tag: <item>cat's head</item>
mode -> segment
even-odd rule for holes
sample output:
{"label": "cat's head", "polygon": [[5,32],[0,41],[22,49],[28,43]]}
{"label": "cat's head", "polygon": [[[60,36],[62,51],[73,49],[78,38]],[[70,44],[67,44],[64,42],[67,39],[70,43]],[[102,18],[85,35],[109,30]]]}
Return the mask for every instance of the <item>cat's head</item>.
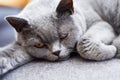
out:
{"label": "cat's head", "polygon": [[[74,11],[73,6],[73,1],[71,0],[61,0],[61,1],[58,6],[56,10],[57,15],[52,16],[54,15],[46,15],[31,19],[23,18],[17,17],[8,17],[6,18],[9,23],[14,27],[18,34],[17,41],[27,52],[33,56],[38,58],[42,58],[47,59],[52,61],[66,59],[73,50],[74,49],[77,38],[76,35],[78,29],[75,27],[72,18],[70,16],[72,15]],[[57,19],[54,17],[55,16],[57,17]]]}

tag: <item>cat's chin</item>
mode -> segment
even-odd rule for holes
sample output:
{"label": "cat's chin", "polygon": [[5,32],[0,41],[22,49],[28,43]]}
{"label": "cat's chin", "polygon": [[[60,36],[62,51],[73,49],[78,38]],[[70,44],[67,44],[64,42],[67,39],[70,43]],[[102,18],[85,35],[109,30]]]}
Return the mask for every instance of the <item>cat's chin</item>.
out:
{"label": "cat's chin", "polygon": [[59,61],[64,61],[68,59],[69,59],[70,55],[66,56],[60,56],[58,60]]}
{"label": "cat's chin", "polygon": [[55,55],[51,54],[47,54],[49,55],[45,55],[44,57],[41,57],[46,60],[54,62],[54,61],[58,61],[58,59],[59,57]]}
{"label": "cat's chin", "polygon": [[59,59],[57,60],[62,61],[69,59],[70,55],[70,52],[72,51],[68,50],[65,50],[61,51],[61,52],[59,56]]}

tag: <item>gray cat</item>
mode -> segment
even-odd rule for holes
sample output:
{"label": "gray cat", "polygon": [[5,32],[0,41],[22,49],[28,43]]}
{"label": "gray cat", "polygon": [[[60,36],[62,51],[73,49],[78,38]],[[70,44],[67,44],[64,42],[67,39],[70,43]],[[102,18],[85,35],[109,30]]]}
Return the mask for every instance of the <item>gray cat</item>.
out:
{"label": "gray cat", "polygon": [[[31,61],[36,58],[40,58],[50,60],[48,61],[64,60],[68,58],[69,58],[71,52],[75,51],[75,47],[76,43],[81,36],[85,31],[85,26],[84,19],[81,14],[78,7],[74,13],[73,2],[72,0],[34,0],[23,9],[19,14],[14,16],[10,16],[6,17],[6,19],[15,29],[17,33],[17,38],[15,42],[6,47],[1,49],[0,52],[0,73],[1,75],[6,73],[6,72]],[[80,6],[79,5],[78,6],[76,1],[76,7]],[[74,14],[74,15],[71,14],[75,13]]]}
{"label": "gray cat", "polygon": [[[3,74],[16,67],[31,61],[36,58],[41,58],[46,59],[52,61],[60,60],[64,60],[68,58],[71,52],[76,51],[75,46],[77,50],[81,57],[92,60],[102,60],[109,59],[113,58],[116,54],[117,52],[120,53],[120,49],[119,45],[120,43],[119,39],[120,13],[119,4],[120,6],[120,0],[74,0],[74,4],[72,0],[34,0],[29,4],[28,4],[24,10],[19,14],[15,16],[12,16],[6,17],[7,21],[14,27],[17,32],[17,41],[7,47],[0,50],[0,66],[1,72],[0,74]],[[74,45],[78,42],[77,46]],[[119,54],[116,56],[119,57]]]}

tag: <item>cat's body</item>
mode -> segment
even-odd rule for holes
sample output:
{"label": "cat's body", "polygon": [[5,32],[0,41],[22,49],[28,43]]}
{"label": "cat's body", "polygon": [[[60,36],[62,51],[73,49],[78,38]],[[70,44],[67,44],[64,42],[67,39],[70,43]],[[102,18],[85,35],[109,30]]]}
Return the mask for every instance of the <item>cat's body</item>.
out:
{"label": "cat's body", "polygon": [[[86,0],[82,3],[83,5],[81,7],[84,5],[83,9],[82,11],[85,17],[86,21],[87,28],[88,28],[86,33],[83,35],[78,43],[77,48],[78,51],[81,56],[87,59],[96,60],[101,60],[110,59],[114,57],[115,57],[116,53],[120,53],[119,49],[120,49],[119,45],[120,41],[119,37],[120,31],[119,32],[120,20],[120,10],[119,6],[120,4],[120,0],[114,0],[116,1],[111,0]],[[87,4],[85,4],[86,2],[87,1]],[[118,54],[117,56],[119,56]]]}
{"label": "cat's body", "polygon": [[[1,50],[0,51],[0,66],[1,72],[0,74],[3,74],[12,69],[16,67],[26,63],[30,61],[34,58],[43,58],[51,61],[62,60],[68,58],[71,52],[75,50],[75,46],[78,41],[77,47],[77,50],[80,55],[81,56],[87,59],[98,60],[103,60],[113,58],[116,54],[117,48],[119,54],[119,37],[117,38],[115,37],[119,35],[119,23],[119,19],[120,9],[119,11],[120,0],[73,0],[75,1],[69,0],[57,0],[33,0],[21,13],[16,16],[11,17],[7,17],[8,22],[15,28],[18,34],[17,33],[17,38],[16,42],[10,45],[10,47],[5,48]],[[115,46],[111,45],[112,41]]]}

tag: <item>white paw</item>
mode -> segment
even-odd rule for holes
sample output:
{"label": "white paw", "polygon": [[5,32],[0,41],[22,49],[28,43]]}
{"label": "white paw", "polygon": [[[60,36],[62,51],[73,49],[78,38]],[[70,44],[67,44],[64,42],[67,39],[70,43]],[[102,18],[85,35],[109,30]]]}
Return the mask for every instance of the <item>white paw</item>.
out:
{"label": "white paw", "polygon": [[117,50],[118,49],[114,46],[112,45],[108,45],[102,44],[100,45],[100,49],[99,49],[103,56],[103,61],[105,59],[109,59],[115,57]]}
{"label": "white paw", "polygon": [[78,43],[77,48],[77,50],[81,57],[86,58],[84,59],[97,60],[102,60],[109,59],[115,56],[116,52],[116,48],[114,46],[110,45],[106,45],[98,41],[97,41],[90,39],[83,39]]}
{"label": "white paw", "polygon": [[119,38],[118,38],[114,40],[112,44],[113,45],[117,48],[117,52],[115,57],[118,58],[120,58],[120,42]]}
{"label": "white paw", "polygon": [[8,62],[6,58],[0,58],[0,75],[1,75],[5,74],[8,70],[7,65],[8,65],[7,61]]}

